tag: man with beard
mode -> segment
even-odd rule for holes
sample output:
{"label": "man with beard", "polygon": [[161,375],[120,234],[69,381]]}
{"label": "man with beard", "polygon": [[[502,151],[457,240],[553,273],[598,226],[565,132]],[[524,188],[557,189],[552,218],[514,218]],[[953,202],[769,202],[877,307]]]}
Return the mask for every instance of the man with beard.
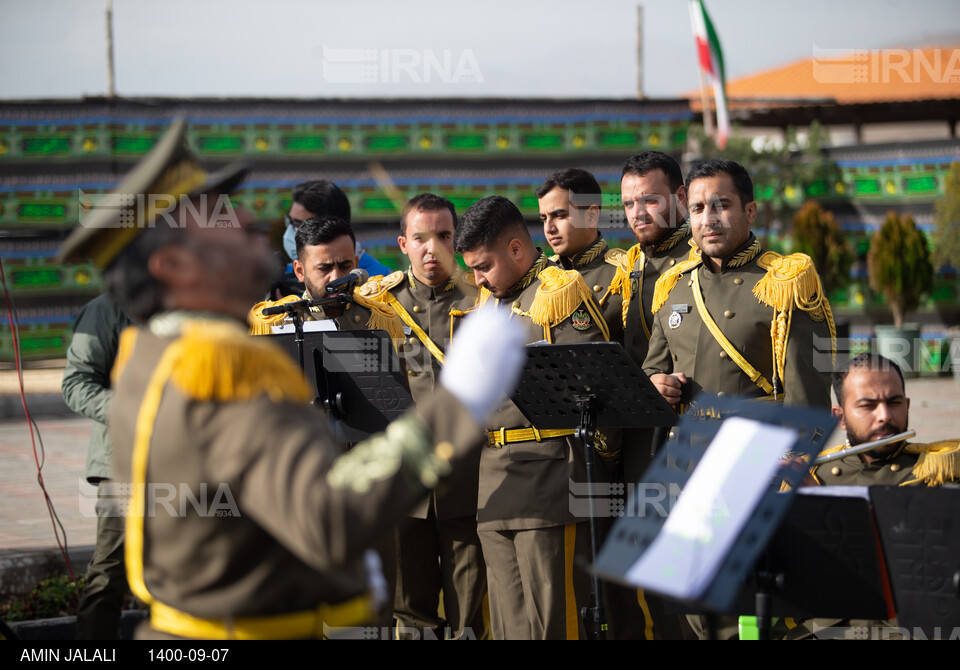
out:
{"label": "man with beard", "polygon": [[[832,382],[837,404],[831,410],[848,437],[846,442],[822,453],[828,454],[907,431],[910,400],[905,394],[904,380],[899,366],[885,357],[872,354],[860,354],[834,373]],[[824,486],[842,485],[859,486],[882,485],[901,485],[922,482],[928,485],[940,485],[957,477],[956,466],[950,467],[948,454],[956,454],[958,441],[950,440],[931,444],[915,444],[902,441],[882,446],[817,466],[812,473],[817,482]]]}
{"label": "man with beard", "polygon": [[[297,258],[293,262],[293,270],[297,279],[305,284],[306,290],[301,296],[291,295],[280,300],[260,302],[252,308],[249,319],[252,334],[270,334],[272,326],[281,324],[288,318],[285,314],[263,315],[264,308],[302,300],[329,298],[325,290],[329,283],[347,276],[358,268],[358,258],[355,249],[355,235],[350,224],[339,217],[327,215],[306,220],[297,227],[295,237]],[[351,299],[344,305],[331,304],[311,307],[306,319],[313,320],[332,319],[339,330],[380,329],[387,331],[398,347],[403,339],[403,325],[395,311],[387,305],[377,302],[376,298],[383,293],[383,289],[347,292]]]}
{"label": "man with beard", "polygon": [[[624,346],[631,358],[641,367],[646,356],[653,323],[652,302],[656,282],[664,272],[689,257],[691,250],[690,225],[686,218],[686,190],[679,164],[667,154],[657,151],[647,151],[627,159],[622,168],[621,195],[626,217],[638,243],[627,251],[621,272],[623,307]],[[643,469],[630,468],[630,474],[640,475]]]}
{"label": "man with beard", "polygon": [[831,310],[812,260],[802,253],[784,257],[774,252],[764,252],[750,228],[757,215],[752,181],[745,169],[733,160],[715,159],[696,164],[687,176],[686,192],[693,238],[700,251],[669,269],[658,279],[653,298],[654,319],[649,349],[643,368],[669,404],[682,411],[682,399],[693,399],[699,391],[827,408],[830,404],[828,371],[816,369],[814,353],[829,348],[835,353],[835,329]]}
{"label": "man with beard", "polygon": [[[847,436],[846,442],[824,451],[821,456],[902,433],[908,429],[910,400],[905,394],[904,378],[898,365],[888,358],[866,352],[855,357],[833,373],[832,382],[837,404],[831,409]],[[815,483],[825,486],[899,486],[916,485],[937,486],[960,480],[960,441],[946,440],[924,445],[901,441],[818,465],[810,471]],[[894,639],[902,636],[896,620],[847,620],[816,618],[793,622],[789,619],[780,621],[774,631],[775,636],[791,640],[815,638],[822,639]]]}
{"label": "man with beard", "polygon": [[[578,609],[589,601],[590,581],[578,562],[590,559],[589,521],[570,512],[570,482],[586,482],[583,448],[573,439],[573,430],[551,430],[534,428],[513,403],[507,401],[489,424],[489,444],[481,454],[477,520],[486,565],[491,619],[491,636],[495,639],[578,639],[582,628]],[[493,196],[480,200],[465,211],[455,235],[455,248],[474,272],[480,291],[479,304],[509,305],[515,320],[525,326],[528,343],[544,340],[561,343],[607,341],[608,333],[603,317],[582,277],[576,271],[565,271],[556,266],[534,245],[519,209],[505,197]]]}
{"label": "man with beard", "polygon": [[[289,357],[265,338],[250,338],[245,323],[250,303],[263,292],[278,269],[275,258],[246,211],[233,209],[227,196],[246,175],[246,167],[234,164],[208,175],[185,146],[186,122],[178,119],[113,194],[123,205],[98,207],[68,238],[60,255],[61,263],[88,258],[105,270],[105,284],[118,307],[145,325],[123,331],[116,360],[110,425],[113,442],[113,475],[129,489],[125,543],[127,572],[133,594],[150,606],[150,623],[137,634],[156,638],[237,639],[313,638],[370,622],[384,595],[375,559],[366,549],[378,538],[388,534],[413,505],[473,455],[483,439],[481,429],[504,392],[510,393],[522,363],[522,333],[506,315],[490,311],[466,320],[433,399],[343,455],[310,406],[308,388]],[[485,344],[496,335],[499,345],[494,351]]]}

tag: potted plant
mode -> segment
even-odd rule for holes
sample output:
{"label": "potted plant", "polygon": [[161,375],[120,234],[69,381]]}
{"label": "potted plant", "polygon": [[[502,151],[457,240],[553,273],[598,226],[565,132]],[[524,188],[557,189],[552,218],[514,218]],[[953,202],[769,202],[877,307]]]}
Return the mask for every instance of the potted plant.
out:
{"label": "potted plant", "polygon": [[908,213],[902,216],[891,210],[887,215],[882,225],[872,237],[867,260],[870,285],[873,290],[883,295],[892,313],[894,322],[893,326],[875,326],[877,353],[897,362],[901,367],[905,376],[915,376],[917,368],[916,362],[917,344],[920,334],[918,324],[905,324],[905,315],[916,310],[933,287],[933,270],[925,234],[917,228],[912,217]]}
{"label": "potted plant", "polygon": [[[956,296],[960,292],[960,288],[957,284],[957,279],[960,275],[960,162],[954,162],[945,177],[944,193],[934,204],[935,209],[932,256],[935,266],[942,271],[946,270],[948,275],[954,277],[954,291]],[[960,328],[953,326],[950,330],[950,361],[955,381],[960,385]],[[956,317],[955,313],[948,316]]]}

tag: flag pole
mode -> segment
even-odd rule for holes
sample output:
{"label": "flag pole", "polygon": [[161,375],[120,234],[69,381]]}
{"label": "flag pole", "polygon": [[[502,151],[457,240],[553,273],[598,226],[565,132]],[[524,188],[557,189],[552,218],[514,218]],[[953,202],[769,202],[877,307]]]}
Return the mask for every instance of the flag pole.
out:
{"label": "flag pole", "polygon": [[702,117],[705,134],[716,142],[714,127],[709,101],[709,97],[707,83],[702,69],[698,68],[699,72],[700,91],[702,110]]}

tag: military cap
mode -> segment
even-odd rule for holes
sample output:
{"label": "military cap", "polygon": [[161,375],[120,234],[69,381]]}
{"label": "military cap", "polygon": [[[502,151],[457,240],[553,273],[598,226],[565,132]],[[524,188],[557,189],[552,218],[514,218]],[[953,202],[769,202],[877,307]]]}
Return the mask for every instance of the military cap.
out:
{"label": "military cap", "polygon": [[248,168],[245,163],[235,162],[212,174],[205,171],[194,154],[184,144],[187,122],[179,117],[171,125],[157,143],[113,191],[105,196],[99,196],[94,207],[87,214],[82,202],[79,226],[68,236],[58,255],[58,261],[62,263],[76,262],[88,258],[101,268],[107,267],[140,233],[156,224],[158,218],[173,210],[183,197],[192,197],[207,193],[229,194],[245,178]]}

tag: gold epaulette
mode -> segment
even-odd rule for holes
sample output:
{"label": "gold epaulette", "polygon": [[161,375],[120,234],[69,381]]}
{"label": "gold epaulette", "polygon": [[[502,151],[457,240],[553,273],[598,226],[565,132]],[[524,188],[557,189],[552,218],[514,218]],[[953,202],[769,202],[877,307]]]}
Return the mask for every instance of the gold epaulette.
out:
{"label": "gold epaulette", "polygon": [[651,305],[651,313],[656,313],[666,302],[670,293],[675,287],[683,273],[700,264],[702,260],[698,250],[691,237],[690,244],[691,248],[687,259],[676,264],[662,274],[655,285],[654,293]]}
{"label": "gold epaulette", "polygon": [[560,262],[560,258],[559,254],[555,254],[551,256],[550,255],[549,259],[551,262],[558,263]]}
{"label": "gold epaulette", "polygon": [[631,265],[627,265],[628,252],[622,249],[616,248],[611,248],[606,251],[604,255],[604,261],[609,264],[628,274],[632,270]]}
{"label": "gold epaulette", "polygon": [[812,260],[808,255],[800,253],[783,256],[775,252],[765,252],[757,261],[757,265],[767,272],[752,289],[757,300],[775,310],[771,326],[771,336],[778,376],[782,380],[785,372],[786,344],[792,312],[795,308],[805,312],[815,321],[826,320],[831,338],[831,353],[834,364],[836,352],[836,328],[831,308]]}
{"label": "gold epaulette", "polygon": [[923,483],[929,486],[939,486],[949,482],[960,482],[960,440],[945,440],[927,444],[908,444],[905,448],[906,453],[918,454],[918,459],[912,470],[915,479],[903,484]]}
{"label": "gold epaulette", "polygon": [[590,294],[581,275],[575,270],[565,271],[553,265],[543,270],[538,276],[541,282],[529,311],[529,316],[534,322],[543,327],[555,327],[571,316],[584,300],[584,295]]}
{"label": "gold epaulette", "polygon": [[404,278],[404,273],[401,271],[395,271],[386,276],[380,275],[376,275],[371,277],[363,284],[357,287],[354,291],[354,296],[358,295],[371,300],[375,300],[382,299],[386,292],[400,284]]}
{"label": "gold epaulette", "polygon": [[581,274],[575,270],[563,270],[555,266],[549,266],[537,275],[540,282],[533,302],[527,315],[535,323],[543,327],[546,338],[550,341],[549,330],[569,319],[582,304],[593,318],[595,323],[609,341],[609,330],[593,300],[592,295]]}
{"label": "gold epaulette", "polygon": [[265,301],[258,303],[251,308],[247,318],[250,334],[255,335],[268,335],[272,333],[272,327],[283,323],[287,317],[287,313],[283,313],[267,316],[262,314],[263,309],[271,307],[301,300],[302,298],[296,295],[290,295],[276,301]]}
{"label": "gold epaulette", "polygon": [[363,284],[355,289],[352,296],[354,302],[370,311],[370,316],[366,325],[368,329],[385,330],[394,342],[395,347],[404,339],[405,335],[401,318],[390,304],[393,296],[388,292],[397,286],[404,280],[405,274],[401,271],[396,271],[385,276],[379,275],[371,277]]}
{"label": "gold epaulette", "polygon": [[185,324],[179,341],[182,352],[173,365],[171,379],[179,390],[193,399],[223,402],[248,400],[266,394],[275,402],[307,402],[310,398],[309,390],[302,374],[292,365],[289,357],[267,338],[252,338],[241,328],[219,321],[196,320]]}
{"label": "gold epaulette", "polygon": [[475,275],[473,269],[465,272],[461,275],[461,279],[466,283],[473,286],[477,286],[476,281]]}
{"label": "gold epaulette", "polygon": [[481,307],[484,305],[493,297],[491,292],[485,287],[480,287],[476,304],[477,307]]}

